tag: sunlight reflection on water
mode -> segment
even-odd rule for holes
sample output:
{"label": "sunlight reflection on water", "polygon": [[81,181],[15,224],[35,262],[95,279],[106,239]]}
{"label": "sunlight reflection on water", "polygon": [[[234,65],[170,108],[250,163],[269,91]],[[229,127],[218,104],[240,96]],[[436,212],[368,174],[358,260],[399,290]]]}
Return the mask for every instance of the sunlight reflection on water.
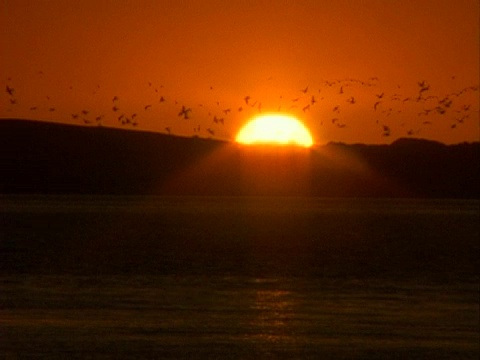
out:
{"label": "sunlight reflection on water", "polygon": [[59,358],[68,353],[80,357],[155,358],[384,358],[395,354],[401,358],[479,358],[478,262],[479,208],[476,201],[436,201],[323,199],[199,198],[122,198],[68,197],[6,197],[1,204],[4,237],[0,242],[0,316],[2,323],[0,354],[12,357],[38,357]]}

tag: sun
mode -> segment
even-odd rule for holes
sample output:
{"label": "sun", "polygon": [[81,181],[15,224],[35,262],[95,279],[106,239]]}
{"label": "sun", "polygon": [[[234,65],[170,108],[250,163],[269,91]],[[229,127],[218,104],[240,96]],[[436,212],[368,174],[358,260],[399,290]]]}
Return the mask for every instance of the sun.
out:
{"label": "sun", "polygon": [[309,131],[302,122],[292,116],[280,114],[267,114],[257,116],[247,123],[239,132],[236,137],[236,142],[244,144],[258,144],[281,145],[294,145],[308,147],[313,146],[313,140]]}

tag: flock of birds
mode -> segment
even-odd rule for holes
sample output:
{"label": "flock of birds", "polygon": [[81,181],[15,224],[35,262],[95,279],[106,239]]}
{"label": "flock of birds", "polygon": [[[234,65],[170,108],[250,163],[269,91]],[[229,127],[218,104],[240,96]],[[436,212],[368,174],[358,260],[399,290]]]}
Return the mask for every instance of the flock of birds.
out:
{"label": "flock of birds", "polygon": [[[397,92],[378,91],[380,79],[372,77],[365,81],[351,78],[331,81],[324,81],[316,86],[309,85],[297,90],[296,96],[278,96],[274,108],[271,100],[266,107],[260,98],[256,98],[251,94],[246,94],[233,106],[225,106],[218,100],[211,104],[199,104],[195,106],[182,104],[177,100],[170,100],[163,85],[157,87],[151,82],[147,82],[149,88],[153,93],[154,102],[145,103],[142,108],[134,112],[123,111],[120,95],[111,96],[110,113],[95,113],[91,109],[84,108],[70,114],[71,119],[87,125],[103,125],[106,118],[115,120],[118,125],[137,127],[144,114],[169,103],[175,109],[173,114],[182,121],[191,121],[194,136],[205,134],[210,137],[216,136],[218,128],[225,125],[234,113],[249,112],[260,113],[266,109],[270,111],[306,114],[313,111],[322,104],[322,119],[319,125],[329,125],[341,129],[348,127],[346,118],[342,116],[348,109],[361,103],[363,107],[370,108],[373,118],[381,136],[387,137],[392,135],[392,126],[388,120],[391,115],[408,111],[408,118],[414,116],[419,120],[415,122],[417,127],[406,126],[405,121],[399,125],[405,129],[403,135],[413,136],[419,133],[421,128],[434,124],[433,114],[449,119],[449,127],[453,130],[465,123],[473,113],[478,111],[471,102],[467,103],[469,93],[478,92],[479,86],[469,86],[447,94],[439,95],[434,93],[432,87],[424,80],[415,83],[416,91],[408,94],[402,94],[400,85],[396,86]],[[12,79],[8,78],[5,90],[7,95],[11,111],[20,104]],[[37,105],[29,106],[28,110],[32,112],[43,110],[52,113],[58,110],[50,101],[50,97],[46,95],[47,104],[41,107]],[[358,87],[375,89],[369,93],[364,91],[354,92]],[[163,129],[169,134],[173,133],[172,126],[167,126]],[[415,104],[412,109],[405,108],[409,104]],[[215,92],[211,85],[207,91]]]}

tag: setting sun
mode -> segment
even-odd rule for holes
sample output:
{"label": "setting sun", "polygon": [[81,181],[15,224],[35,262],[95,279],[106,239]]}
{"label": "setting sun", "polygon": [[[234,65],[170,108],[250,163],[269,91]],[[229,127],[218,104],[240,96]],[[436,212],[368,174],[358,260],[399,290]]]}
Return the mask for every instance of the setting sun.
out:
{"label": "setting sun", "polygon": [[236,138],[236,141],[243,144],[262,144],[285,145],[296,145],[305,147],[309,147],[313,144],[313,140],[309,131],[303,124],[293,116],[277,114],[259,115],[247,123],[239,132]]}

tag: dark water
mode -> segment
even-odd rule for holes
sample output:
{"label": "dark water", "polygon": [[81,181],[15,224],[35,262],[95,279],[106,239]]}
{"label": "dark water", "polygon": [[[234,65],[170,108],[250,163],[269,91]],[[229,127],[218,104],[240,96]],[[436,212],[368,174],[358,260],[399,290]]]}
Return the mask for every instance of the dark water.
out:
{"label": "dark water", "polygon": [[479,269],[480,205],[478,201],[430,200],[372,200],[277,198],[159,198],[123,197],[5,197],[0,197],[0,358],[186,358],[379,359],[476,359],[480,356],[479,335]]}

